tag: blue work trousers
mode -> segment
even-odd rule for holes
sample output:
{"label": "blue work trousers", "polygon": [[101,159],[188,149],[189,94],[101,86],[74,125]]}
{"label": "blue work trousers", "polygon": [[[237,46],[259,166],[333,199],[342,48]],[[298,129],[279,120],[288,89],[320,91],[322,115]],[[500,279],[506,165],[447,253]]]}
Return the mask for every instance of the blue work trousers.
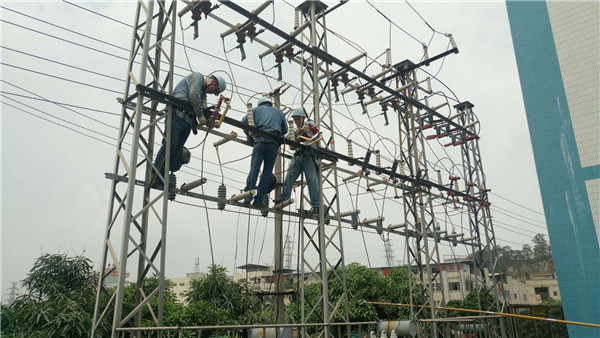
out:
{"label": "blue work trousers", "polygon": [[[172,119],[170,154],[170,171],[175,172],[179,170],[183,163],[183,147],[191,131],[191,125],[181,118],[173,114]],[[162,145],[157,154],[154,164],[159,170],[164,177],[164,170],[165,164],[163,159],[166,151],[166,139],[163,138]],[[165,130],[167,130],[167,120],[165,120]]]}
{"label": "blue work trousers", "polygon": [[317,163],[314,156],[310,155],[302,156],[304,155],[294,155],[290,163],[284,182],[284,186],[283,193],[278,197],[283,200],[288,200],[291,196],[292,187],[303,171],[304,173],[304,179],[306,180],[309,192],[311,203],[313,208],[318,209],[319,205],[319,185],[318,178]]}
{"label": "blue work trousers", "polygon": [[[275,142],[258,140],[254,144],[251,159],[251,166],[249,174],[247,178],[245,192],[255,188],[261,165],[263,163],[262,173],[261,173],[256,195],[254,197],[254,203],[261,203],[268,188],[271,178],[273,169],[277,154],[278,146]],[[249,203],[249,198],[245,200]]]}

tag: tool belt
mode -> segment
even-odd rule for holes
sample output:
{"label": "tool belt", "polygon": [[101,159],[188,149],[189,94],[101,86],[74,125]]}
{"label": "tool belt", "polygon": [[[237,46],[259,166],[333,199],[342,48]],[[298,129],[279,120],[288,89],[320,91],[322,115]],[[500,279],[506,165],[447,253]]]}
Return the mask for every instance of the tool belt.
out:
{"label": "tool belt", "polygon": [[194,113],[189,111],[184,111],[179,109],[175,109],[174,112],[176,116],[182,119],[191,126],[192,130],[195,136],[197,133],[197,126],[198,124]]}

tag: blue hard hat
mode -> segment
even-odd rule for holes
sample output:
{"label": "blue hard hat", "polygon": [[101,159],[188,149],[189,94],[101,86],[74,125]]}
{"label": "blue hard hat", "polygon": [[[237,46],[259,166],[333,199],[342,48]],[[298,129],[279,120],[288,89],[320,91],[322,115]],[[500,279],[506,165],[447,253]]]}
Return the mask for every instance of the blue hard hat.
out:
{"label": "blue hard hat", "polygon": [[269,103],[267,104],[272,105],[272,103],[268,98],[264,98],[264,97],[260,99],[259,98],[257,105],[257,106],[261,106],[262,104]]}
{"label": "blue hard hat", "polygon": [[296,116],[300,116],[306,118],[306,116],[304,110],[305,109],[299,108],[292,110],[292,117]]}
{"label": "blue hard hat", "polygon": [[215,93],[215,96],[219,96],[219,93],[221,93],[225,91],[226,89],[226,83],[224,79],[219,75],[211,75],[211,78],[215,79],[217,81],[218,87],[218,93]]}

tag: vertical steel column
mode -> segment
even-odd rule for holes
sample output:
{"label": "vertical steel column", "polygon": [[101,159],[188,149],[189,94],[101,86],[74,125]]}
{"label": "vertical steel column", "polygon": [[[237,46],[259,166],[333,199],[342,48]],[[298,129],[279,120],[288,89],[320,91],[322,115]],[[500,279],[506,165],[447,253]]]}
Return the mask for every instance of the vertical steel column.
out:
{"label": "vertical steel column", "polygon": [[[468,137],[462,134],[456,142],[461,142],[461,148],[465,185],[465,193],[471,196],[479,198],[480,203],[468,198],[470,227],[473,234],[477,239],[477,248],[479,252],[474,254],[475,263],[480,270],[481,278],[478,288],[478,299],[481,309],[490,311],[503,312],[507,303],[505,294],[499,290],[501,275],[497,276],[498,266],[498,256],[496,248],[496,240],[489,206],[488,195],[489,190],[487,189],[477,137]],[[471,131],[475,134],[475,127],[478,122],[472,109],[474,105],[466,100],[454,106],[456,113],[460,115],[458,119],[464,128]],[[499,322],[502,337],[515,336],[512,332],[507,331],[505,320],[501,318]],[[491,282],[489,286],[486,282],[487,278],[485,268],[487,267]],[[491,294],[493,300],[488,300]],[[475,189],[480,189],[476,193]]]}
{"label": "vertical steel column", "polygon": [[[400,144],[402,151],[402,164],[407,166],[409,171],[406,175],[416,178],[403,192],[404,214],[408,232],[415,237],[413,246],[409,237],[406,238],[407,252],[409,261],[406,267],[410,270],[411,279],[420,286],[420,293],[416,303],[412,293],[416,286],[411,280],[411,304],[431,306],[431,319],[435,319],[437,315],[437,305],[434,298],[434,292],[437,287],[443,285],[442,278],[435,220],[430,189],[427,185],[421,184],[421,180],[428,183],[429,179],[425,154],[424,139],[421,129],[421,111],[410,104],[405,104],[396,108],[399,114]],[[415,70],[408,72],[401,72],[397,80],[403,85],[414,84],[403,90],[404,95],[418,101],[418,90]],[[427,310],[423,307],[417,307],[410,313],[416,320],[421,314],[427,318]],[[430,336],[436,338],[439,334],[436,322],[431,322]],[[407,60],[396,66],[400,71],[413,63]],[[440,303],[445,304],[444,289],[440,287],[441,297]]]}
{"label": "vertical steel column", "polygon": [[[113,309],[112,336],[116,336],[116,329],[129,324],[139,325],[141,309],[145,306],[149,307],[149,300],[158,296],[158,317],[150,310],[157,326],[162,326],[164,289],[165,249],[168,194],[168,176],[158,175],[155,180],[163,183],[164,190],[155,197],[151,197],[150,183],[159,169],[153,166],[155,129],[160,122],[166,119],[170,121],[170,107],[160,107],[166,112],[157,118],[158,102],[154,100],[147,100],[136,91],[136,84],[142,84],[172,95],[173,85],[173,63],[175,36],[176,1],[172,1],[169,8],[165,8],[165,1],[156,2],[158,8],[155,12],[155,1],[146,2],[139,0],[136,8],[135,21],[128,65],[114,169],[112,174],[106,175],[112,179],[107,226],[105,234],[92,329],[92,337],[96,336],[99,327],[105,316]],[[131,312],[123,315],[123,299],[128,263],[135,263],[133,258],[138,253],[138,269],[136,289],[136,304]],[[160,238],[154,247],[148,245],[148,237],[150,214],[151,209],[160,229]],[[146,295],[143,290],[143,282],[150,268],[158,275],[160,280],[159,286]],[[116,237],[112,234],[118,224],[122,224],[121,244],[119,248],[115,248]],[[106,286],[107,277],[115,271],[117,276],[116,290],[111,289]],[[167,151],[165,157],[165,173],[169,168],[170,131],[167,129],[165,137],[167,141]],[[126,159],[123,146],[128,135],[131,134],[131,154],[129,160]],[[134,199],[136,187],[142,179],[145,184],[141,201]],[[169,71],[161,74],[160,66],[162,55],[169,60]],[[128,180],[123,190],[115,176],[124,177]],[[133,100],[137,101],[132,115],[128,113],[129,106]],[[142,114],[148,114],[150,119],[142,120]],[[158,267],[155,261],[160,252],[160,261]],[[163,49],[163,42],[168,41],[168,48]],[[145,164],[146,171],[136,169]],[[140,240],[135,239],[136,229]],[[135,65],[138,58],[140,65]]]}
{"label": "vertical steel column", "polygon": [[[318,165],[319,188],[320,186],[318,225],[315,230],[310,229],[303,224],[305,220],[301,219],[301,226],[304,234],[302,240],[302,274],[307,268],[310,272],[307,281],[301,281],[301,290],[302,322],[311,322],[311,315],[318,314],[320,322],[327,323],[334,321],[341,321],[348,322],[349,318],[343,249],[343,244],[340,219],[336,219],[334,225],[325,226],[332,221],[326,215],[339,212],[338,178],[336,163],[331,163],[324,171],[322,162],[319,158]],[[313,55],[305,59],[302,54],[301,85],[301,102],[306,103],[312,99],[313,113],[313,119],[323,134],[324,146],[331,150],[335,151],[334,144],[333,120],[331,104],[331,91],[329,75],[329,65]],[[301,38],[303,42],[307,40],[311,47],[327,51],[326,25],[325,16],[320,14],[328,7],[323,3],[319,1],[305,1],[296,8],[303,17],[304,22],[309,21],[310,37],[302,33]],[[318,304],[307,304],[304,297],[304,287],[309,283],[320,282],[321,290],[321,297]],[[343,290],[339,298],[333,298],[329,293],[330,283],[337,283],[342,286]],[[319,263],[316,267],[308,261],[307,253],[314,250],[318,255]],[[322,189],[325,184],[331,185],[333,192],[333,196],[326,196]],[[326,325],[322,332],[325,336],[329,336],[329,329]],[[327,76],[320,80],[321,71]],[[305,96],[305,90],[310,94]],[[305,82],[306,77],[311,80]]]}
{"label": "vertical steel column", "polygon": [[[280,213],[275,213],[275,236],[274,243],[275,247],[274,268],[275,289],[274,312],[274,323],[279,324],[285,323],[285,316],[284,297],[282,293],[283,289],[283,273],[284,269],[283,262],[283,215]],[[278,148],[274,171],[276,174],[277,182],[283,182],[283,170],[282,163],[281,148]],[[274,102],[275,107],[280,108],[280,93],[278,88],[273,94]],[[280,187],[278,187],[275,192],[275,196],[279,196],[282,192]],[[279,329],[276,329],[277,337],[279,337]]]}

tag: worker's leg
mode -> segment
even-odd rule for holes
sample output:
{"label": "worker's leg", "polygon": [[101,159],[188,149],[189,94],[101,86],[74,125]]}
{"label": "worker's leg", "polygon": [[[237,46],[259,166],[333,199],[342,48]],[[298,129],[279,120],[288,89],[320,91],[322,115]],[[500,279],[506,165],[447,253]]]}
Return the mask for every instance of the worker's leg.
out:
{"label": "worker's leg", "polygon": [[318,176],[319,175],[314,157],[310,156],[303,158],[303,167],[308,188],[311,202],[313,209],[319,209],[319,194],[320,190]]}
{"label": "worker's leg", "polygon": [[294,156],[291,161],[287,171],[285,174],[284,186],[282,194],[278,198],[278,200],[283,201],[288,200],[291,196],[292,187],[294,183],[300,175],[302,171],[302,166],[300,161],[297,161],[298,157]]}
{"label": "worker's leg", "polygon": [[[256,141],[253,147],[251,159],[251,165],[249,173],[246,182],[246,186],[244,190],[247,191],[251,190],[255,188],[261,165],[264,159],[264,143],[261,141]],[[251,197],[244,199],[244,203],[250,203]]]}
{"label": "worker's leg", "polygon": [[269,184],[277,154],[278,145],[273,142],[264,142],[263,145],[264,153],[263,151],[264,161],[263,168],[262,172],[260,176],[260,180],[257,189],[257,193],[254,198],[254,204],[262,203],[263,198],[267,190]]}
{"label": "worker's leg", "polygon": [[171,150],[171,154],[170,171],[174,172],[178,171],[181,167],[183,163],[183,151],[184,145],[187,140],[189,136],[191,131],[191,127],[188,123],[178,117],[177,120],[173,121],[174,127],[172,137],[172,143],[177,143],[174,145],[172,144]]}
{"label": "worker's leg", "polygon": [[[189,135],[191,128],[184,120],[174,115],[172,117],[172,122],[173,126],[171,130],[170,162],[171,170],[172,170],[176,156],[178,146],[179,148],[179,158],[181,158],[182,151],[183,147],[183,143],[179,147],[180,138],[184,136],[186,140]],[[164,170],[165,162],[164,158],[166,150],[166,138],[163,138],[161,147],[158,152],[154,162],[154,164],[158,169],[160,173],[164,176]],[[168,129],[167,120],[165,120],[165,133]]]}

